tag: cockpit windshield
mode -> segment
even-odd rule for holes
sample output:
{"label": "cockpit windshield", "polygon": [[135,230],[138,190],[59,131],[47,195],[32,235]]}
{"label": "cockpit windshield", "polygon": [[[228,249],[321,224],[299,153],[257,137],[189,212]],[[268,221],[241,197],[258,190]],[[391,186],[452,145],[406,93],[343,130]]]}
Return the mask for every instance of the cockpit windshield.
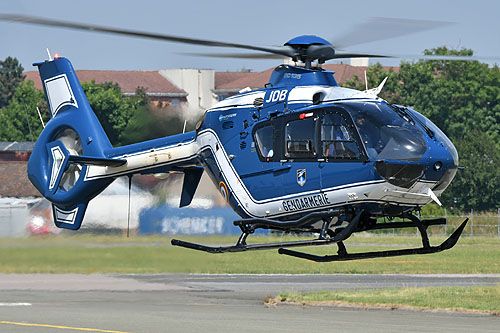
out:
{"label": "cockpit windshield", "polygon": [[350,112],[356,126],[370,158],[379,159],[386,159],[412,161],[418,161],[427,150],[423,132],[413,121],[410,117],[387,104],[368,102],[364,103],[352,103]]}
{"label": "cockpit windshield", "polygon": [[412,109],[408,108],[407,110],[423,124],[428,127],[439,140],[445,144],[448,150],[451,154],[454,161],[455,165],[458,165],[458,155],[457,151],[455,147],[451,141],[437,126],[424,116],[418,112]]}

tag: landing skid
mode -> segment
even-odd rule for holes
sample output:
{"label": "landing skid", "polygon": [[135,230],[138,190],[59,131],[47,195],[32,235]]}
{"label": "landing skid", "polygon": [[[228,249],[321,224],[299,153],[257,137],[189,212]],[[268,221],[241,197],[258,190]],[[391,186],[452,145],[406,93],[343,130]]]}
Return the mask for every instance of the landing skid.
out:
{"label": "landing skid", "polygon": [[[325,245],[331,243],[338,243],[348,238],[352,234],[360,219],[361,211],[349,224],[348,226],[344,228],[338,233],[332,237],[325,237],[325,233],[317,239],[296,241],[259,244],[246,244],[246,238],[249,234],[244,231],[240,237],[236,245],[224,247],[211,247],[199,244],[173,239],[170,244],[174,245],[207,252],[212,253],[239,252],[254,250],[260,250],[287,247],[309,246],[320,245]],[[262,224],[263,220],[258,222]],[[324,221],[324,225],[328,224]],[[239,222],[240,221],[236,221],[235,224]],[[273,221],[274,224],[277,221]]]}
{"label": "landing skid", "polygon": [[468,221],[467,218],[452,235],[439,246],[435,246],[425,245],[419,248],[371,252],[355,253],[347,253],[345,247],[342,242],[338,242],[339,248],[338,255],[331,255],[321,256],[280,248],[278,253],[305,259],[317,262],[324,262],[345,261],[363,259],[389,257],[411,255],[436,253],[450,249],[456,244]]}
{"label": "landing skid", "polygon": [[[235,245],[231,246],[214,247],[175,239],[171,241],[171,245],[212,253],[241,252],[255,250],[278,249],[278,253],[319,262],[327,262],[386,257],[421,254],[426,254],[440,252],[451,248],[456,244],[468,221],[467,218],[452,235],[439,246],[431,246],[427,234],[427,228],[431,225],[442,225],[446,223],[446,219],[422,220],[411,214],[401,216],[410,219],[406,222],[379,223],[367,226],[360,223],[363,211],[359,211],[345,227],[341,226],[342,222],[336,222],[334,231],[330,227],[334,217],[345,216],[345,211],[341,209],[331,210],[311,213],[297,220],[291,221],[281,221],[266,219],[248,219],[238,220],[233,223],[241,228],[242,233]],[[400,228],[408,227],[416,227],[420,232],[423,246],[419,248],[359,253],[348,253],[343,242],[356,232],[379,229]],[[258,228],[295,232],[320,233],[317,239],[257,244],[247,244],[246,238]],[[320,256],[286,249],[292,247],[326,245],[336,243],[338,247],[337,255]],[[311,223],[318,220],[323,221],[321,229],[315,229],[310,226]]]}

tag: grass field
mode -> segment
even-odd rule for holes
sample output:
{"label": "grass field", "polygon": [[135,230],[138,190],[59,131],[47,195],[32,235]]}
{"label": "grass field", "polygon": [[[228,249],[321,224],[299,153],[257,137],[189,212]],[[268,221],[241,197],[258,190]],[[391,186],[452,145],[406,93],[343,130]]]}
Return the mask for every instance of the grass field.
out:
{"label": "grass field", "polygon": [[[332,263],[316,263],[277,254],[277,250],[258,251],[243,253],[211,254],[170,246],[170,237],[151,237],[95,236],[81,233],[74,236],[63,234],[52,236],[0,240],[0,273],[195,273],[341,273],[500,273],[500,238],[463,237],[453,249],[438,254],[373,259]],[[371,251],[420,246],[420,239],[413,236],[368,236],[360,234],[352,237],[345,243],[350,252]],[[210,244],[232,244],[236,237],[179,237],[188,241]],[[304,248],[304,251],[319,254],[336,254],[336,246]],[[294,237],[256,237],[248,240],[254,242],[273,242],[285,240],[298,239]],[[438,245],[445,237],[431,237],[431,244]]]}
{"label": "grass field", "polygon": [[393,308],[409,307],[425,309],[443,309],[463,311],[484,311],[496,315],[500,315],[500,286],[493,287],[443,287],[413,288],[370,290],[352,290],[320,291],[301,294],[293,293],[282,293],[274,299],[268,301],[268,303],[275,302],[297,302],[302,304],[317,305],[336,305],[379,306]]}

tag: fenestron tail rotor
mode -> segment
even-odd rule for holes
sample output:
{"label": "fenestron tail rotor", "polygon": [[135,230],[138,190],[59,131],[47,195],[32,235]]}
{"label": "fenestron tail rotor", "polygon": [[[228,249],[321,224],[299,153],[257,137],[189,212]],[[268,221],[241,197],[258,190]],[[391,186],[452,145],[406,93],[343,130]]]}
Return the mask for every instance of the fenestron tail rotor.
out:
{"label": "fenestron tail rotor", "polygon": [[[72,129],[68,128],[59,132],[54,139],[53,141],[60,140],[65,147],[71,155],[78,156],[83,154],[83,150],[81,140],[77,133]],[[58,187],[68,191],[75,185],[79,178],[82,168],[81,164],[70,164],[66,170],[63,174],[61,180]]]}

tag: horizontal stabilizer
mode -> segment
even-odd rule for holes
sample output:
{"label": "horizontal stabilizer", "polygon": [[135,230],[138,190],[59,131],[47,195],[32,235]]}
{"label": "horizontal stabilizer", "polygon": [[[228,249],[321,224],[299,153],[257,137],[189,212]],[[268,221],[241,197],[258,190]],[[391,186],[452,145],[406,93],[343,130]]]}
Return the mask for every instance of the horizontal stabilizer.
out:
{"label": "horizontal stabilizer", "polygon": [[103,158],[93,157],[74,155],[70,155],[69,157],[69,161],[73,163],[88,165],[105,166],[116,167],[121,166],[127,163],[127,161],[123,159],[115,159]]}

